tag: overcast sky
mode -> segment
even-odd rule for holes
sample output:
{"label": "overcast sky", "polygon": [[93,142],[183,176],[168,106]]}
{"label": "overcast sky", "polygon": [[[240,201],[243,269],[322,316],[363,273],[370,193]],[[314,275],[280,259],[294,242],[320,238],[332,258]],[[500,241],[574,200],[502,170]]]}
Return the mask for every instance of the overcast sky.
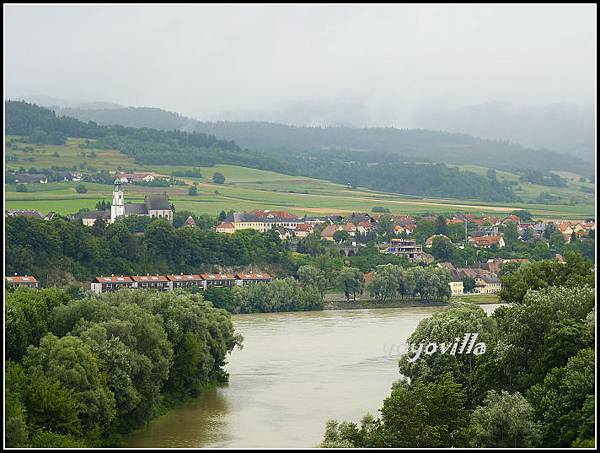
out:
{"label": "overcast sky", "polygon": [[75,101],[106,101],[127,105],[160,107],[200,119],[230,118],[288,109],[304,105],[364,105],[374,123],[401,126],[415,110],[432,106],[450,108],[502,99],[518,105],[537,105],[561,102],[592,104],[595,98],[596,35],[596,5],[520,5],[250,5],[4,6],[5,85],[7,96],[45,95]]}

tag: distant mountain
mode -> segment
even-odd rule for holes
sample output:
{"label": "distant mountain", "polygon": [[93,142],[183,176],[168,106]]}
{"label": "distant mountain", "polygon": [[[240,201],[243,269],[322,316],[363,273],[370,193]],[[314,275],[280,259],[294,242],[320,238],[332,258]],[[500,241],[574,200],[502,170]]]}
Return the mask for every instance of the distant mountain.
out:
{"label": "distant mountain", "polygon": [[123,106],[119,104],[106,102],[90,102],[72,101],[41,95],[31,95],[33,96],[10,97],[10,99],[26,102],[55,110],[58,110],[68,108],[74,108],[84,110],[101,110],[122,108]]}
{"label": "distant mountain", "polygon": [[503,139],[533,148],[545,148],[574,155],[593,164],[595,157],[595,114],[593,106],[583,106],[572,104],[560,103],[538,106],[517,107],[505,102],[498,101],[450,110],[436,109],[424,109],[414,115],[413,124],[424,128],[466,133],[492,139]]}
{"label": "distant mountain", "polygon": [[302,127],[264,122],[233,122],[229,121],[205,122],[192,119],[156,108],[130,108],[90,110],[67,108],[58,110],[57,114],[105,125],[117,124],[132,127],[145,127],[170,130],[175,129],[200,132],[233,141],[245,148],[262,151],[275,151],[288,150],[296,153],[319,150],[350,150],[370,152],[375,151],[401,154],[418,160],[459,164],[469,164],[508,170],[533,169],[542,171],[565,170],[588,176],[593,175],[593,168],[581,159],[564,153],[527,148],[507,141],[482,139],[465,134],[422,129],[331,127]]}

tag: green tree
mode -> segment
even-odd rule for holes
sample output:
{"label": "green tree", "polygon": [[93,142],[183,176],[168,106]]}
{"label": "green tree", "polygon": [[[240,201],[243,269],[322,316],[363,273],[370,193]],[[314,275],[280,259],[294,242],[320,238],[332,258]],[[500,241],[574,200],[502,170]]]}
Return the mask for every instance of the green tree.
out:
{"label": "green tree", "polygon": [[466,277],[462,279],[464,292],[468,293],[472,292],[475,288],[476,287],[476,283],[474,279],[469,277]]}
{"label": "green tree", "polygon": [[440,261],[449,261],[453,260],[454,254],[454,247],[448,239],[444,237],[434,237],[430,251],[434,258]]}
{"label": "green tree", "polygon": [[330,282],[327,276],[318,268],[312,265],[305,265],[298,268],[298,279],[302,284],[316,287],[319,291],[322,298],[323,298],[327,290],[330,286]]}
{"label": "green tree", "polygon": [[374,447],[395,448],[456,447],[465,446],[466,440],[463,433],[467,425],[468,415],[464,407],[466,399],[465,394],[460,385],[454,382],[450,374],[443,375],[438,383],[419,383],[409,386],[403,383],[396,384],[389,397],[385,399],[381,411],[381,424],[377,434]]}
{"label": "green tree", "polygon": [[583,349],[563,367],[554,369],[549,372],[542,383],[534,385],[528,392],[527,397],[534,407],[535,414],[542,424],[543,445],[550,447],[570,447],[575,442],[579,442],[594,437],[595,422],[594,411],[595,394],[594,389],[595,371],[594,373],[595,353],[594,349]]}
{"label": "green tree", "polygon": [[193,186],[191,186],[188,191],[188,193],[190,196],[194,196],[198,195],[198,191],[197,187]]}
{"label": "green tree", "polygon": [[75,189],[77,193],[82,194],[87,193],[87,189],[84,184],[80,184],[76,186]]}
{"label": "green tree", "polygon": [[355,268],[346,267],[341,270],[339,275],[340,283],[343,288],[346,297],[346,301],[349,302],[351,295],[354,301],[356,300],[356,293],[362,293],[364,286],[364,274],[360,270]]}
{"label": "green tree", "polygon": [[526,399],[518,392],[511,394],[505,391],[498,393],[492,390],[487,393],[483,406],[479,406],[471,413],[471,443],[472,447],[496,448],[526,448],[538,446],[538,426],[534,419],[532,407]]}
{"label": "green tree", "polygon": [[435,234],[442,234],[447,236],[448,234],[448,227],[446,219],[443,216],[439,215],[436,219],[435,230]]}
{"label": "green tree", "polygon": [[17,184],[16,187],[16,192],[27,192],[28,190],[26,185],[24,184]]}
{"label": "green tree", "polygon": [[333,238],[335,242],[340,243],[348,242],[350,240],[350,236],[348,232],[341,230],[337,231],[333,234]]}
{"label": "green tree", "polygon": [[563,286],[572,287],[586,285],[594,285],[594,274],[592,270],[592,262],[585,259],[580,255],[575,253],[567,253],[565,256],[566,266],[555,260],[540,261],[523,265],[515,272],[501,276],[502,286],[499,296],[502,301],[510,303],[522,303],[526,293],[531,289],[535,290],[551,286]]}
{"label": "green tree", "polygon": [[[42,400],[42,394],[50,398],[60,394],[59,388],[54,388],[56,381],[65,388],[69,395],[64,394],[65,400],[74,400],[80,404],[79,420],[83,431],[89,439],[96,440],[103,431],[107,429],[115,416],[115,400],[114,395],[108,388],[106,384],[106,378],[101,372],[101,364],[98,358],[82,340],[73,336],[67,336],[60,338],[50,334],[41,339],[39,347],[29,347],[27,354],[23,360],[23,364],[29,374],[45,382],[44,378],[48,379],[47,385],[36,382],[35,389],[43,389],[41,393],[29,398],[29,407],[35,399]],[[34,417],[34,412],[30,410],[30,416]],[[64,434],[73,434],[68,431]]]}
{"label": "green tree", "polygon": [[214,183],[219,184],[224,184],[226,179],[224,175],[220,173],[216,172],[217,173],[214,173],[212,178]]}

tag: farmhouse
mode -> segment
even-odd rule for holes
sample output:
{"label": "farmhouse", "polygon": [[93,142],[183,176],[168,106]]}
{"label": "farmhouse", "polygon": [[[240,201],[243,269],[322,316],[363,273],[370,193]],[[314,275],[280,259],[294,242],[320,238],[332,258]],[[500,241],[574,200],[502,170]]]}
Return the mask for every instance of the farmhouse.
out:
{"label": "farmhouse", "polygon": [[104,210],[95,210],[87,213],[83,215],[82,220],[83,224],[87,226],[93,226],[98,218],[102,219],[109,224],[110,220],[110,211]]}
{"label": "farmhouse", "polygon": [[42,174],[15,174],[15,182],[21,184],[35,183],[39,183],[46,184],[48,181],[46,175]]}
{"label": "farmhouse", "polygon": [[19,276],[15,274],[14,276],[6,276],[5,278],[7,285],[18,286],[23,286],[35,288],[38,288],[38,282],[36,278],[32,276],[24,275],[26,276]]}
{"label": "farmhouse", "polygon": [[122,183],[148,182],[152,182],[156,178],[152,174],[148,173],[122,173],[117,175],[117,179]]}

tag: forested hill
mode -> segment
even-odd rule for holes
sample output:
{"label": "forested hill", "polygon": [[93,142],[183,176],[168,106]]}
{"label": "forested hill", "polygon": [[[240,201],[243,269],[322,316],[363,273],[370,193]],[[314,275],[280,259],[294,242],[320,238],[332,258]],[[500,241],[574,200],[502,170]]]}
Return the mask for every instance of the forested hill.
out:
{"label": "forested hill", "polygon": [[58,114],[70,116],[86,121],[94,121],[100,124],[118,124],[135,127],[149,127],[161,129],[177,129],[200,132],[230,139],[243,147],[255,150],[285,150],[297,153],[335,149],[397,153],[422,161],[477,165],[510,171],[532,169],[547,172],[553,170],[567,170],[587,176],[594,174],[592,168],[587,162],[569,155],[547,150],[535,150],[504,141],[487,140],[463,134],[416,129],[328,127],[301,127],[263,122],[202,122],[156,108],[120,108],[116,109],[61,109]]}
{"label": "forested hill", "polygon": [[235,142],[217,138],[213,135],[204,133],[119,126],[101,126],[94,122],[86,122],[63,116],[57,117],[53,111],[22,102],[7,101],[6,106],[6,134],[24,136],[28,142],[46,144],[63,144],[67,137],[80,137],[94,140],[80,146],[92,148],[116,149],[135,158],[140,164],[163,165],[212,166],[216,164],[230,164],[291,174],[299,174],[372,189],[422,196],[435,196],[488,201],[519,201],[508,183],[441,164],[424,164],[394,153],[331,150],[325,153],[312,151],[292,152],[288,150],[252,151],[240,148]]}
{"label": "forested hill", "polygon": [[116,149],[135,158],[136,162],[143,164],[168,165],[212,166],[216,164],[230,164],[287,173],[292,173],[296,170],[289,165],[263,154],[242,149],[234,141],[219,139],[213,135],[197,132],[186,132],[175,129],[137,128],[118,125],[100,125],[92,121],[84,122],[74,118],[55,115],[54,111],[24,102],[14,101],[6,101],[5,106],[6,135],[26,136],[31,143],[63,145],[67,137],[76,137],[95,140],[88,147],[104,149]]}

